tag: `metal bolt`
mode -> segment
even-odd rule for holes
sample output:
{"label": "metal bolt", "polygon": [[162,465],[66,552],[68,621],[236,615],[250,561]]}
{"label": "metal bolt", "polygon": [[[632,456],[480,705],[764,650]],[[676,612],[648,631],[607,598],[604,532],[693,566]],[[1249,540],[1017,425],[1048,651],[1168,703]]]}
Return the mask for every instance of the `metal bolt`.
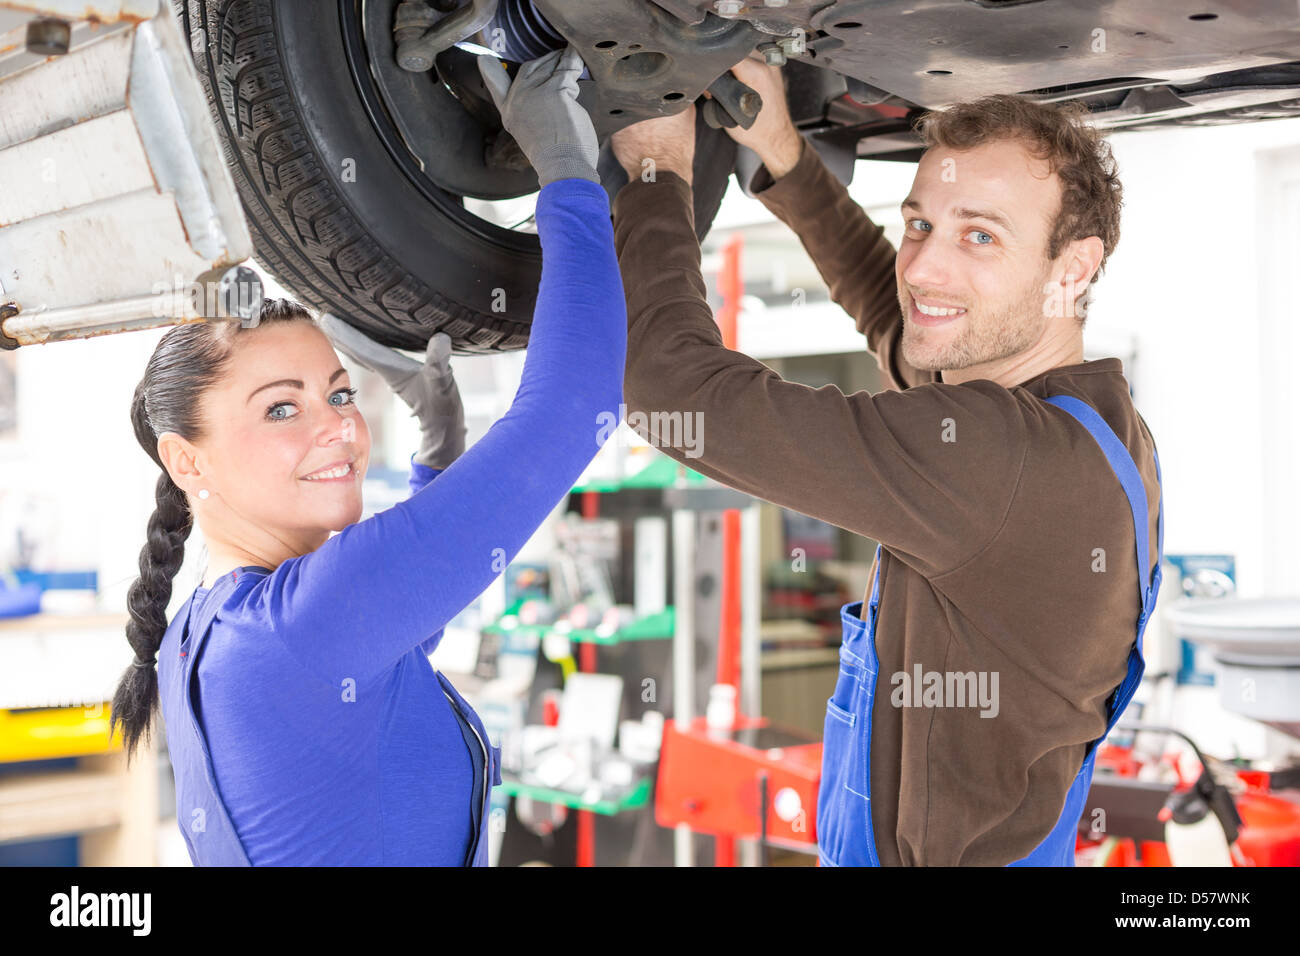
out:
{"label": "metal bolt", "polygon": [[806,52],[806,38],[804,33],[800,32],[791,36],[778,39],[776,42],[781,51],[788,56],[798,55]]}
{"label": "metal bolt", "polygon": [[67,21],[51,18],[32,20],[27,24],[26,39],[26,51],[33,54],[44,55],[63,55],[69,52],[71,30]]}
{"label": "metal bolt", "polygon": [[784,7],[788,5],[788,0],[764,0],[764,6],[771,8]]}
{"label": "metal bolt", "polygon": [[742,0],[716,0],[714,7],[718,15],[724,17],[733,17],[738,15],[741,11],[744,5]]}
{"label": "metal bolt", "polygon": [[768,65],[782,66],[786,63],[786,56],[781,47],[774,43],[762,44],[758,49],[763,53],[765,60]]}
{"label": "metal bolt", "polygon": [[[196,280],[204,290],[203,309],[212,308],[211,314],[205,314],[206,319],[239,319],[242,328],[256,327],[260,320],[260,310],[264,296],[264,289],[259,275],[251,268],[240,265],[227,268],[218,268],[200,275]],[[216,285],[213,290],[210,284]]]}
{"label": "metal bolt", "polygon": [[410,72],[426,72],[433,67],[433,58],[424,53],[404,54],[398,53],[398,64],[404,70]]}

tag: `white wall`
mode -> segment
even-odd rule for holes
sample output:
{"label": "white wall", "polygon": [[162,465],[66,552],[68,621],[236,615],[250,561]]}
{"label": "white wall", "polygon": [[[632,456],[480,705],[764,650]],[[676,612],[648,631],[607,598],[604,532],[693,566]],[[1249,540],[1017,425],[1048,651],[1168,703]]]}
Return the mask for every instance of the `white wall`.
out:
{"label": "white wall", "polygon": [[[17,350],[18,439],[14,446],[0,451],[6,521],[31,520],[40,539],[32,565],[39,570],[99,570],[104,608],[124,611],[126,590],[137,576],[137,558],[145,539],[145,526],[154,506],[153,489],[159,470],[137,443],[130,422],[130,402],[135,387],[163,328],[27,347]],[[8,539],[1,560],[10,559]]]}
{"label": "white wall", "polygon": [[1159,445],[1166,496],[1166,552],[1224,552],[1236,555],[1239,593],[1250,597],[1268,593],[1300,593],[1300,579],[1266,560],[1266,542],[1282,542],[1288,551],[1300,540],[1300,504],[1282,499],[1265,511],[1263,419],[1267,400],[1276,420],[1293,423],[1290,436],[1269,436],[1269,440],[1300,440],[1300,394],[1266,381],[1262,359],[1270,353],[1270,342],[1262,339],[1258,263],[1263,240],[1257,207],[1257,158],[1261,151],[1300,145],[1300,119],[1241,126],[1115,135],[1112,140],[1126,192],[1121,239],[1098,289],[1088,325],[1130,330],[1137,335],[1139,362],[1131,378],[1139,407]]}

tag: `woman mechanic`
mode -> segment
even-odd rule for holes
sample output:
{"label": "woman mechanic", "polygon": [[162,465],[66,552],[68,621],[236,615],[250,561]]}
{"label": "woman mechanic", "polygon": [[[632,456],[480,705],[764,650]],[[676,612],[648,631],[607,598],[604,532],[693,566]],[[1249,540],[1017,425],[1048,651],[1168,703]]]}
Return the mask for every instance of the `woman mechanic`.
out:
{"label": "woman mechanic", "polygon": [[[498,60],[481,56],[480,68],[504,121],[539,175],[536,221],[545,258],[521,383],[509,411],[463,455],[463,415],[447,361],[449,339],[434,335],[423,365],[397,355],[339,323],[326,326],[344,351],[384,376],[421,419],[422,445],[412,457],[409,498],[361,522],[362,490],[371,437],[329,337],[303,308],[280,300],[265,307],[256,326],[206,322],[179,326],[162,337],[135,392],[131,412],[136,438],[161,469],[138,578],[129,591],[127,637],[136,655],[117,688],[111,712],[131,754],[161,705],[176,785],[178,822],[195,865],[486,865],[487,793],[499,779],[499,756],[475,713],[426,659],[445,624],[484,590],[563,498],[601,445],[600,421],[620,407],[626,340],[625,307],[606,194],[596,173],[597,141],[589,116],[577,102],[578,54],[566,48],[525,64],[512,84]],[[211,557],[203,581],[168,624],[165,612],[193,523],[200,525]]]}

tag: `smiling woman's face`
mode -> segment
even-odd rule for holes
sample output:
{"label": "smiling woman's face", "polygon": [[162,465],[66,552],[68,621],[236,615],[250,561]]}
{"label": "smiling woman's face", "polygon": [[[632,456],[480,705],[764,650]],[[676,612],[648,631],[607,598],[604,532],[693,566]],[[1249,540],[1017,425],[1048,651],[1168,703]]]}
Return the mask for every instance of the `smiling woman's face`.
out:
{"label": "smiling woman's face", "polygon": [[257,555],[277,551],[276,543],[295,554],[310,552],[339,530],[359,520],[362,512],[362,483],[368,464],[371,440],[367,424],[353,400],[350,379],[326,335],[309,321],[286,321],[240,331],[233,336],[234,350],[224,378],[203,393],[201,412],[207,433],[197,447],[197,465],[211,497],[195,501],[206,538],[219,537]]}

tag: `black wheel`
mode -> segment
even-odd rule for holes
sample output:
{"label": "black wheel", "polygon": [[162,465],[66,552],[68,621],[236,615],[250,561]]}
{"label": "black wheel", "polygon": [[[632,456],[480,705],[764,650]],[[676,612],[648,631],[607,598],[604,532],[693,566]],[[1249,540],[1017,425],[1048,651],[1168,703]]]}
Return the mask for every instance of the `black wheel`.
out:
{"label": "black wheel", "polygon": [[[391,26],[398,0],[339,0],[333,4],[303,0],[175,0],[251,230],[258,260],[307,305],[333,313],[386,345],[422,351],[433,332],[445,331],[461,353],[510,350],[526,346],[541,268],[541,248],[528,216],[513,222],[506,206],[536,192],[536,178],[525,162],[486,158],[500,142],[496,116],[475,108],[475,97],[488,100],[468,52],[448,50],[428,74],[403,73],[395,64]],[[736,158],[732,140],[697,119],[697,154],[694,172],[696,228],[702,238],[715,216]]]}

